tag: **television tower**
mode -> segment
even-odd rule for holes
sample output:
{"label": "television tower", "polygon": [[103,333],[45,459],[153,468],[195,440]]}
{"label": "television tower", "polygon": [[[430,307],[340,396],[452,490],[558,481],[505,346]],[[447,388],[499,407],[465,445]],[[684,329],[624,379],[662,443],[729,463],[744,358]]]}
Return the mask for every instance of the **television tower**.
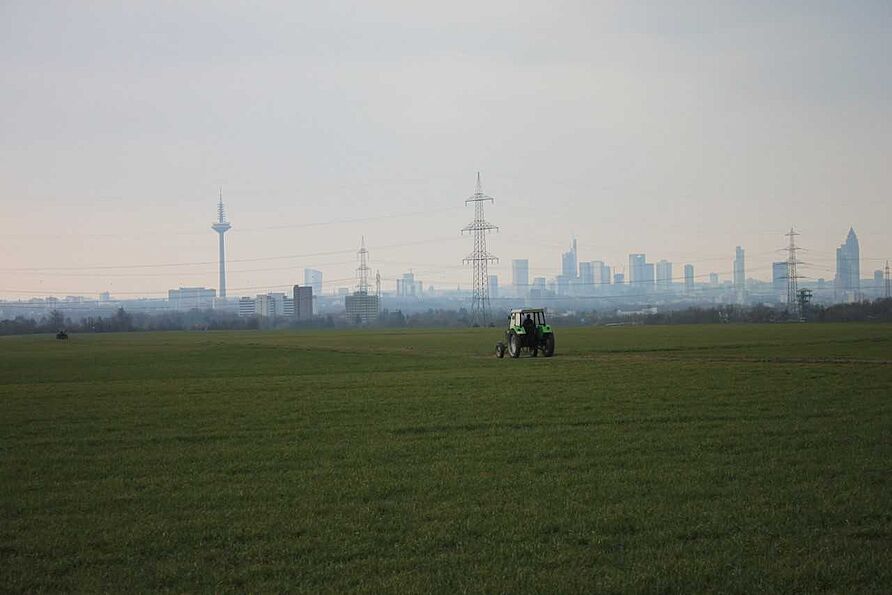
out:
{"label": "television tower", "polygon": [[471,324],[483,325],[489,320],[488,262],[498,262],[498,258],[488,252],[486,245],[486,236],[489,231],[498,230],[498,227],[485,220],[484,213],[484,203],[488,202],[493,203],[495,199],[483,193],[479,170],[477,176],[475,193],[465,201],[465,205],[473,204],[475,209],[475,216],[473,221],[462,229],[462,233],[468,232],[473,235],[474,245],[473,252],[463,260],[464,264],[471,263],[473,268],[473,295],[471,309]]}
{"label": "television tower", "polygon": [[217,221],[213,223],[211,227],[219,236],[219,284],[218,295],[221,299],[226,297],[225,253],[225,248],[224,235],[231,227],[230,223],[225,219],[224,205],[222,199],[222,186],[220,189],[219,201],[217,207]]}

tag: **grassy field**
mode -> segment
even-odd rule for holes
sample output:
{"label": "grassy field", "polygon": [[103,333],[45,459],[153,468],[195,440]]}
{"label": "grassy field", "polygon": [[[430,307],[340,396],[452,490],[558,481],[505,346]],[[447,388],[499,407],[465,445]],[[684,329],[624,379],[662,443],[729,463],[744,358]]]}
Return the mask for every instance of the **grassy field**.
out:
{"label": "grassy field", "polygon": [[606,591],[890,591],[892,575],[892,326],[852,324],[558,329],[556,357],[499,361],[489,353],[500,331],[270,332],[79,335],[64,343],[45,336],[1,338],[0,346],[0,590],[59,591],[431,591],[541,592]]}

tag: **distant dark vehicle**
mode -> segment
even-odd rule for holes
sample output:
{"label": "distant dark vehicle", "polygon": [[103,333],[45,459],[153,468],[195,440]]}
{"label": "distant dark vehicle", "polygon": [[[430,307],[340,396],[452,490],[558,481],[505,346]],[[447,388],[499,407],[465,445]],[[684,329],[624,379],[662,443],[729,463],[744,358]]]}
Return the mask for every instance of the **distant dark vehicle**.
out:
{"label": "distant dark vehicle", "polygon": [[57,332],[56,337],[57,340],[66,340],[69,338],[67,333],[63,330],[61,330]]}

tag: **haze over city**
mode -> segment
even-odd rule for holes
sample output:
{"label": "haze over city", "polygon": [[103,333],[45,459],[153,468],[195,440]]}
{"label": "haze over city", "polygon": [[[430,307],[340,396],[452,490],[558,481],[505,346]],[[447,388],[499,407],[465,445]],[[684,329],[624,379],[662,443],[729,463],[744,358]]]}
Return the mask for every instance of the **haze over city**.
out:
{"label": "haze over city", "polygon": [[574,235],[581,257],[625,268],[630,252],[682,264],[729,279],[736,245],[747,250],[747,277],[771,281],[771,262],[783,258],[784,231],[797,227],[807,278],[834,278],[834,252],[852,225],[860,238],[863,277],[892,257],[889,156],[892,152],[892,75],[888,66],[892,7],[886,2],[662,3],[636,7],[623,3],[390,3],[172,4],[42,4],[19,2],[0,6],[0,297],[17,299],[52,294],[159,296],[180,285],[217,287],[217,240],[210,228],[221,186],[232,228],[227,234],[229,292],[251,294],[301,281],[305,266],[324,270],[327,290],[352,285],[356,249],[364,234],[372,262],[389,284],[409,268],[434,287],[470,287],[470,270],[460,263],[472,246],[459,232],[474,214],[463,202],[474,191],[474,175],[481,170],[484,191],[496,198],[486,217],[501,229],[490,237],[490,250],[502,259],[489,270],[508,282],[512,258],[529,258],[532,275],[555,276]]}

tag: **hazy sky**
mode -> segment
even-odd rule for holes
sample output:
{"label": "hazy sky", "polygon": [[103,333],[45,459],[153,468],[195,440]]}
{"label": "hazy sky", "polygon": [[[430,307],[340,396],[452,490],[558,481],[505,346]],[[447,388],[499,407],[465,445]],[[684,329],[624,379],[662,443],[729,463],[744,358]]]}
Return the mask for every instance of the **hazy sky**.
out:
{"label": "hazy sky", "polygon": [[349,286],[362,233],[388,289],[394,278],[412,267],[427,286],[469,286],[470,274],[459,262],[472,246],[458,232],[474,215],[463,203],[481,169],[485,191],[496,198],[486,216],[502,230],[489,239],[502,283],[510,281],[510,259],[529,257],[533,276],[558,274],[561,254],[575,233],[582,260],[602,259],[623,267],[630,252],[646,252],[649,259],[694,264],[699,276],[715,270],[728,279],[736,244],[747,249],[748,276],[767,279],[790,224],[797,226],[809,276],[833,278],[834,250],[852,224],[861,239],[864,278],[891,256],[892,157],[892,2],[789,2],[305,2],[3,2],[0,6],[0,297],[70,294],[161,295],[177,285],[216,287],[216,234],[209,229],[221,184],[232,228],[227,237],[230,294],[252,294],[303,280],[303,267],[321,268],[330,287]]}

